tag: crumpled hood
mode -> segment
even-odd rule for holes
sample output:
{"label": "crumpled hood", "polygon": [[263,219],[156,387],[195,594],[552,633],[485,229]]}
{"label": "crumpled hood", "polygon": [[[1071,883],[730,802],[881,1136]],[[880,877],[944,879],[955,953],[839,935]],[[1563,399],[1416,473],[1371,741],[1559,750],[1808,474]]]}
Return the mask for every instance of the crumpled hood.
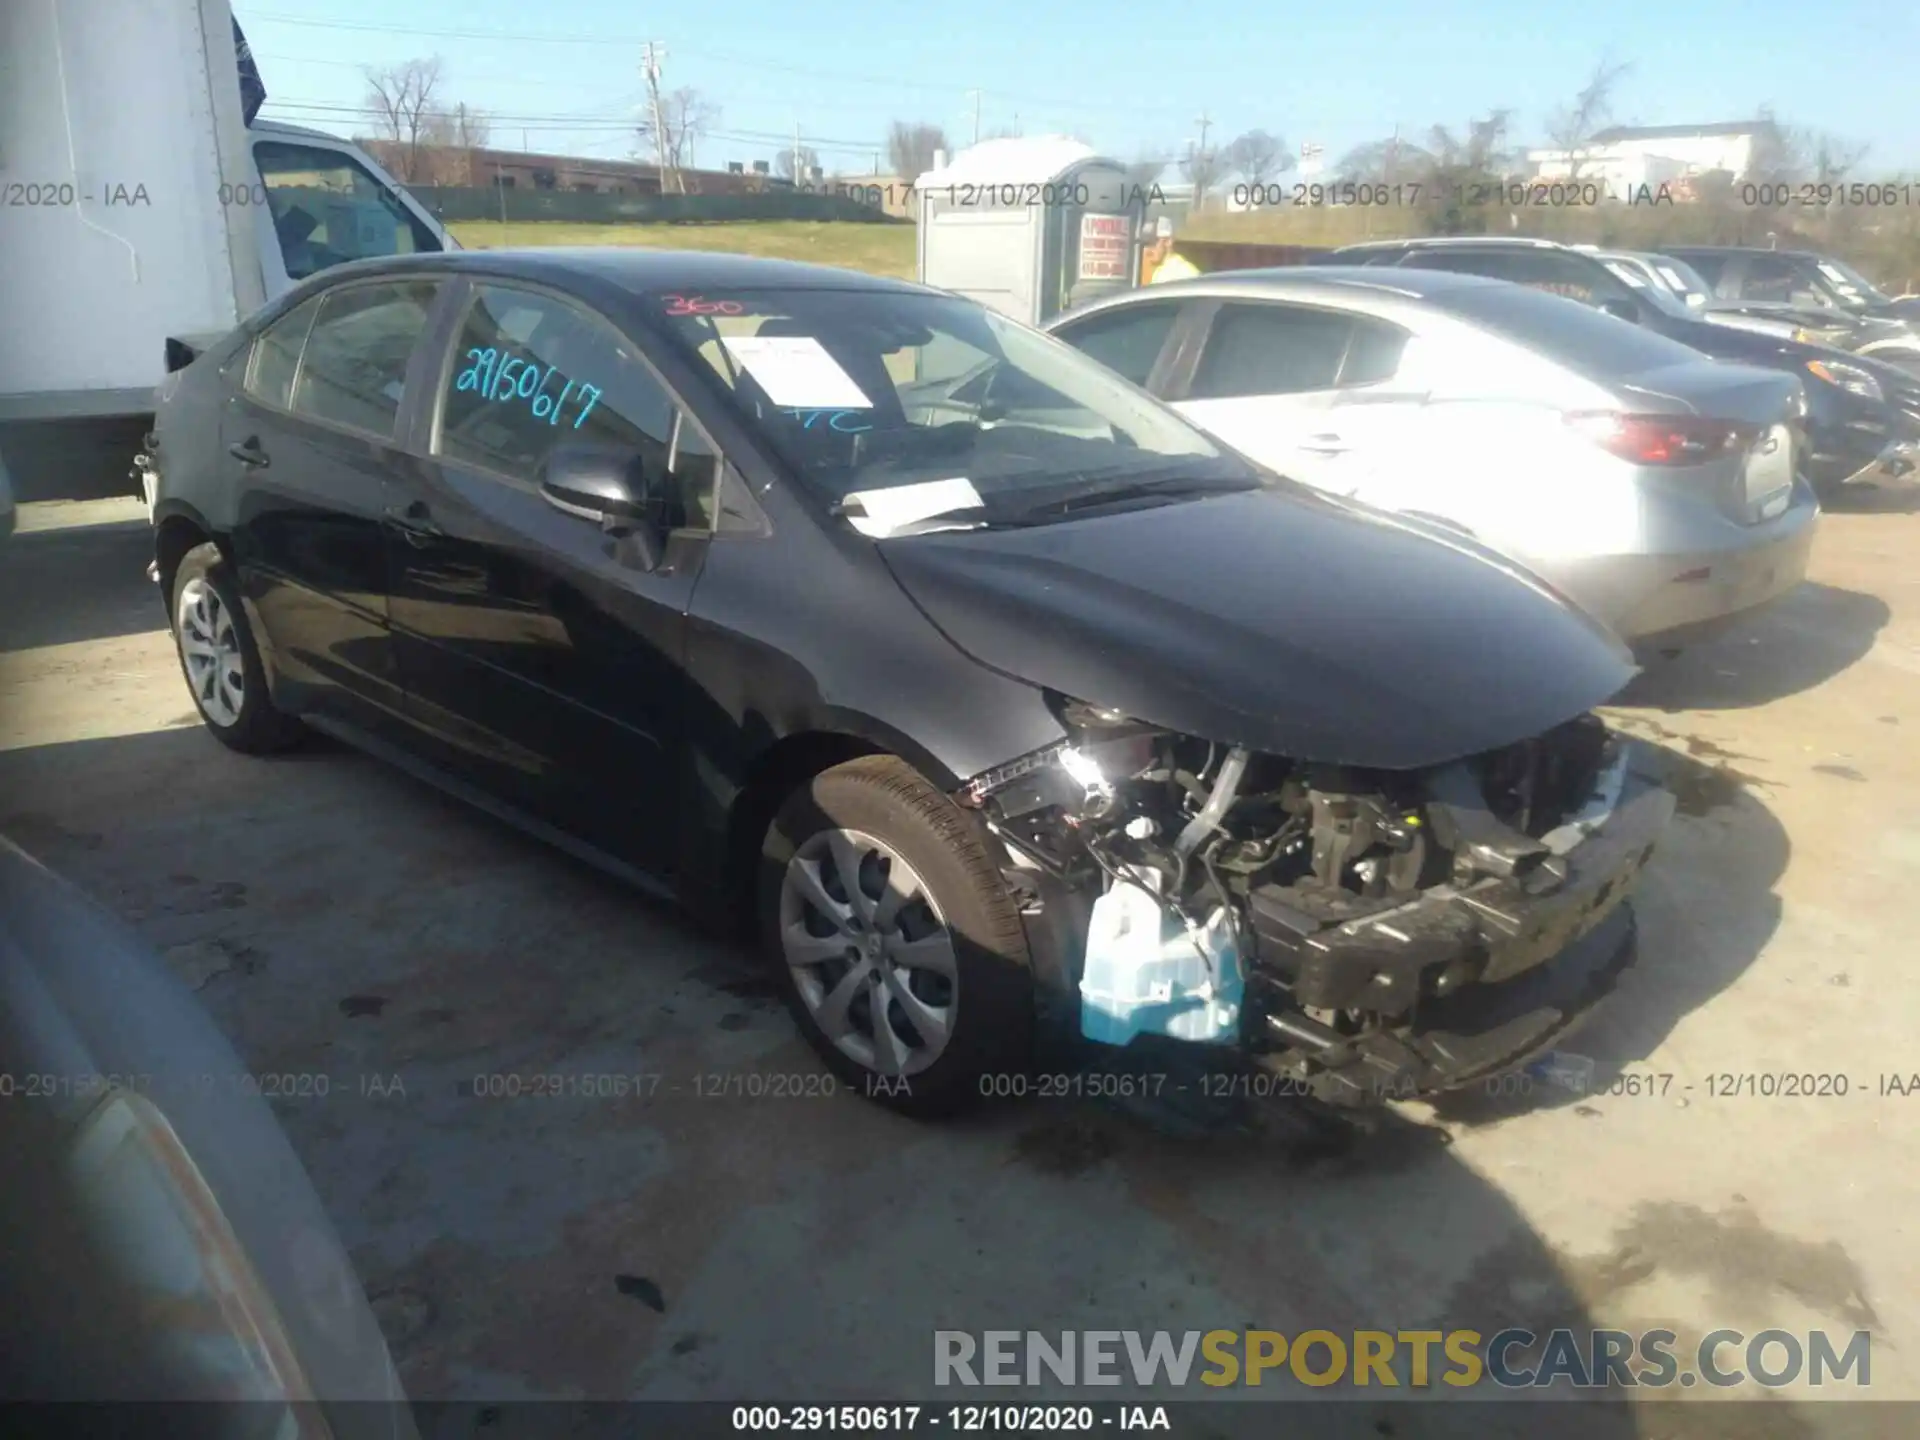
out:
{"label": "crumpled hood", "polygon": [[943,532],[885,540],[878,548],[902,587],[953,643],[976,660],[1016,678],[1183,733],[1303,760],[1392,769],[1426,767],[1530,737],[1612,698],[1636,671],[1626,650],[1610,632],[1517,565],[1441,529],[1290,486],[1014,529]]}

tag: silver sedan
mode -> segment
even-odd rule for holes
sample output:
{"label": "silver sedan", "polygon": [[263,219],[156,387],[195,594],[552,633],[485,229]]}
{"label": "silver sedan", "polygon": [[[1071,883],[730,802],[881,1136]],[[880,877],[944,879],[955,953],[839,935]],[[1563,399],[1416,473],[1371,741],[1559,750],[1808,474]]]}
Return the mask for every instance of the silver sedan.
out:
{"label": "silver sedan", "polygon": [[1305,484],[1439,522],[1519,559],[1614,628],[1642,654],[1679,649],[1776,599],[1803,579],[1820,506],[1798,473],[1800,386],[1793,376],[1709,359],[1673,341],[1565,298],[1501,281],[1439,271],[1319,267],[1240,272],[1133,292],[1058,318],[1049,329],[1177,408],[1259,463]]}

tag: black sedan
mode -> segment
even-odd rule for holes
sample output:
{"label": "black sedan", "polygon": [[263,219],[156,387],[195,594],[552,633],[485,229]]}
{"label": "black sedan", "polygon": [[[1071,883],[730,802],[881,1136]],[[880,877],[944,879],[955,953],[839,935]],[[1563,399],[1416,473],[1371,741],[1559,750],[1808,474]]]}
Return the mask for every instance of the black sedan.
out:
{"label": "black sedan", "polygon": [[1336,1100],[1450,1086],[1525,1060],[1576,1020],[1634,951],[1626,894],[1671,811],[1671,796],[1637,782],[1591,709],[1633,673],[1616,640],[1538,579],[1459,536],[1308,491],[1256,468],[1080,353],[966,300],[904,283],[743,257],[607,250],[461,253],[364,262],[309,280],[167,380],[155,431],[156,567],[189,685],[211,732],[235,750],[269,753],[317,727],[382,755],[606,868],[721,917],[751,918],[807,1038],[842,1078],[905,1109],[939,1112],[1007,1084],[1045,1039],[1092,1046],[1144,1034],[1207,1042],[1224,1063],[1269,1066]]}

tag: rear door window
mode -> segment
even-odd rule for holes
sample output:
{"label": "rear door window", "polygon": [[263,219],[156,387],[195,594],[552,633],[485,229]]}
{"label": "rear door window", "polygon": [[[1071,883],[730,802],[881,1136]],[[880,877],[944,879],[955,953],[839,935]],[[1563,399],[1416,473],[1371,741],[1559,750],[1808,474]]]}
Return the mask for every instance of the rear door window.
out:
{"label": "rear door window", "polygon": [[1145,386],[1179,313],[1176,303],[1170,301],[1118,307],[1061,328],[1055,334],[1136,385]]}
{"label": "rear door window", "polygon": [[1341,388],[1375,383],[1391,379],[1397,371],[1403,353],[1410,337],[1408,333],[1396,325],[1363,317],[1354,317],[1354,329],[1338,380]]}
{"label": "rear door window", "polygon": [[1825,307],[1829,302],[1808,272],[1807,267],[1788,257],[1765,255],[1748,256],[1738,282],[1738,298],[1752,302],[1814,307]]}
{"label": "rear door window", "polygon": [[1695,271],[1711,287],[1719,287],[1726,267],[1727,256],[1721,254],[1692,252],[1684,252],[1679,257]]}
{"label": "rear door window", "polygon": [[1335,388],[1354,328],[1352,317],[1336,312],[1282,304],[1228,303],[1218,309],[1187,396],[1195,400],[1302,393]]}
{"label": "rear door window", "polygon": [[290,410],[292,391],[302,351],[323,297],[316,296],[304,302],[272,324],[255,340],[250,368],[244,388],[254,398],[277,409]]}
{"label": "rear door window", "polygon": [[298,415],[385,439],[394,438],[409,360],[425,329],[438,287],[432,282],[408,281],[345,286],[324,293],[301,355],[290,408]]}

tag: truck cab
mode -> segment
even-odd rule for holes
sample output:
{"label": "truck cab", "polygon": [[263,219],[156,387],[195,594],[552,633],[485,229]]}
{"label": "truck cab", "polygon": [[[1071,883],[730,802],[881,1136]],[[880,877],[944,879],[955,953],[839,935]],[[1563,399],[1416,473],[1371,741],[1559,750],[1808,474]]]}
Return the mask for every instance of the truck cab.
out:
{"label": "truck cab", "polygon": [[341,137],[257,117],[257,100],[243,98],[241,70],[252,66],[226,0],[154,0],[118,9],[112,25],[83,23],[72,5],[12,5],[0,0],[0,50],[10,82],[0,86],[0,336],[0,445],[21,498],[101,492],[98,479],[77,479],[81,472],[125,471],[168,370],[313,273],[353,259],[456,248],[442,226],[363,150]]}
{"label": "truck cab", "polygon": [[252,201],[265,298],[270,301],[320,269],[356,259],[457,248],[437,220],[354,144],[305,127],[258,121],[249,129],[255,186],[245,196],[233,195],[236,205]]}

